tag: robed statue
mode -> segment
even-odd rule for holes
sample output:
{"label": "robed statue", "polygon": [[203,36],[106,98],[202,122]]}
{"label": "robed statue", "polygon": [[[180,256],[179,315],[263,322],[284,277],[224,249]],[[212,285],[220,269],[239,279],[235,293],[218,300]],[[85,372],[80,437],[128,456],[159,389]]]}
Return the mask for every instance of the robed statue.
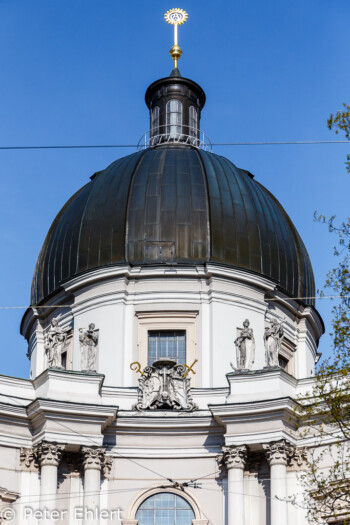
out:
{"label": "robed statue", "polygon": [[90,322],[88,329],[79,329],[80,333],[79,338],[81,353],[81,367],[82,371],[87,372],[96,372],[97,366],[97,351],[99,336],[99,330],[95,328],[95,324]]}
{"label": "robed statue", "polygon": [[63,369],[62,362],[62,352],[67,340],[67,337],[72,328],[70,327],[64,329],[60,327],[56,318],[53,318],[51,321],[50,327],[45,340],[44,347],[46,352],[47,358],[48,367]]}
{"label": "robed statue", "polygon": [[237,368],[230,364],[234,370],[249,370],[251,369],[255,359],[255,341],[253,331],[250,327],[250,323],[247,318],[243,323],[243,329],[241,329],[239,336],[235,339],[234,343],[236,347]]}
{"label": "robed statue", "polygon": [[270,326],[265,328],[264,338],[265,350],[265,359],[267,367],[278,367],[279,363],[278,359],[282,341],[284,336],[283,322],[280,322],[276,319],[272,319]]}

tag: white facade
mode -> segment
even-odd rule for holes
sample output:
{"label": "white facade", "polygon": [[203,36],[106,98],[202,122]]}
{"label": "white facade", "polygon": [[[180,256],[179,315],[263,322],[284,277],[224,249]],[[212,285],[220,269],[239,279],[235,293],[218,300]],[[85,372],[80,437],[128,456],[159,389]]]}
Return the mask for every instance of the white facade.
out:
{"label": "white facade", "polygon": [[[160,493],[175,494],[187,501],[194,515],[191,523],[199,525],[306,525],[305,511],[276,498],[299,493],[298,474],[303,465],[299,452],[305,444],[296,427],[293,399],[311,388],[318,341],[324,328],[316,311],[284,296],[270,280],[248,272],[210,265],[180,268],[114,267],[98,269],[64,283],[64,289],[45,303],[46,307],[28,310],[23,319],[22,332],[28,340],[31,365],[31,381],[1,376],[0,459],[0,495],[4,513],[13,512],[14,523],[109,524],[138,525],[137,511],[147,498]],[[130,369],[131,362],[147,365],[147,338],[148,330],[186,330],[186,363],[190,365],[197,359],[191,379],[193,400],[199,408],[191,412],[168,410],[134,410],[138,395],[137,382],[140,374]],[[67,370],[48,369],[45,345],[52,318],[58,319],[60,327],[67,330]],[[283,321],[285,333],[280,352],[286,363],[288,373],[280,368],[265,368],[264,330],[274,318]],[[229,364],[236,362],[235,340],[245,319],[249,320],[255,336],[256,355],[252,370],[234,372]],[[97,373],[82,373],[79,335],[92,322],[99,331]],[[99,508],[94,515],[86,514],[86,508]],[[44,508],[47,512],[40,522]]]}
{"label": "white facade", "polygon": [[316,311],[310,307],[303,307],[276,290],[276,284],[266,278],[241,270],[227,269],[211,264],[190,268],[177,268],[117,267],[92,271],[63,284],[65,291],[48,303],[52,308],[29,311],[22,322],[22,332],[29,341],[29,352],[31,356],[31,379],[35,378],[47,368],[44,343],[51,319],[55,316],[62,328],[73,327],[74,336],[70,346],[69,370],[81,370],[81,360],[79,344],[79,331],[93,322],[100,331],[98,363],[98,372],[105,375],[105,383],[111,386],[137,386],[136,374],[130,370],[130,363],[137,361],[145,367],[147,350],[147,331],[157,329],[185,329],[187,334],[186,362],[191,363],[197,358],[196,374],[193,378],[194,386],[206,388],[218,388],[226,385],[226,374],[231,371],[230,362],[236,361],[234,341],[245,319],[249,319],[256,342],[255,361],[252,368],[257,371],[265,367],[265,352],[263,339],[265,328],[273,319],[283,320],[285,334],[281,351],[288,363],[288,372],[299,379],[313,375],[317,355],[317,344],[323,330],[322,323]]}

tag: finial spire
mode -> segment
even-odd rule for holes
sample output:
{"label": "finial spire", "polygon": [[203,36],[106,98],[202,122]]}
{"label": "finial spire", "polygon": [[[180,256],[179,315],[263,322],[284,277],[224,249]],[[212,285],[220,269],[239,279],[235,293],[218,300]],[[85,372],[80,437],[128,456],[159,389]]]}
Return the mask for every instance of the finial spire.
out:
{"label": "finial spire", "polygon": [[187,21],[188,17],[188,13],[181,9],[177,8],[173,8],[165,13],[164,17],[166,21],[170,24],[174,26],[174,44],[170,50],[169,54],[174,61],[174,68],[176,69],[178,66],[178,61],[182,54],[182,50],[178,44],[178,26],[183,24]]}

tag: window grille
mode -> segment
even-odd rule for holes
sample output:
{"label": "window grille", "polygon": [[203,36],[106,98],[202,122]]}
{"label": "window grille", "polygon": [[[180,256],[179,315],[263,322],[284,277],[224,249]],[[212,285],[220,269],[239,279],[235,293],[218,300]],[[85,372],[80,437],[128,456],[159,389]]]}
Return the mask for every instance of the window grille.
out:
{"label": "window grille", "polygon": [[178,331],[148,331],[148,366],[152,365],[154,361],[161,359],[171,359],[175,361],[179,364],[184,364],[186,361],[186,330],[182,330]]}

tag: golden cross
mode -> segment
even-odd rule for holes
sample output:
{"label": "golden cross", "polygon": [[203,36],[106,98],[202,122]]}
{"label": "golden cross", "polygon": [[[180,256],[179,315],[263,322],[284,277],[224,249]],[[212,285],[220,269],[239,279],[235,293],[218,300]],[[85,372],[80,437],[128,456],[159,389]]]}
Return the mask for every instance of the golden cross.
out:
{"label": "golden cross", "polygon": [[185,371],[184,378],[189,374],[189,372],[193,372],[191,373],[195,374],[197,373],[193,370],[193,366],[198,362],[198,359],[195,359],[193,363],[189,366],[185,364],[183,365],[188,369]]}

